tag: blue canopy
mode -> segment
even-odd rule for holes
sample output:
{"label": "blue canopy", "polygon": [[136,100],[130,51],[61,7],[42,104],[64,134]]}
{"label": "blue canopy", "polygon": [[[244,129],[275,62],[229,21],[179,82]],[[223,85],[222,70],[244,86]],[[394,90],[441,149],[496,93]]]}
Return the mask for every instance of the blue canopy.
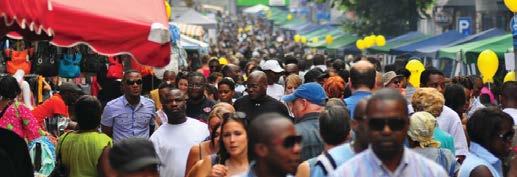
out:
{"label": "blue canopy", "polygon": [[427,39],[412,43],[393,49],[390,50],[390,54],[398,55],[405,54],[417,54],[417,50],[431,47],[435,47],[444,46],[451,43],[461,40],[468,37],[456,31],[449,31],[429,38]]}
{"label": "blue canopy", "polygon": [[442,45],[434,45],[422,48],[420,48],[416,50],[420,55],[430,57],[436,57],[438,52],[440,49],[458,45],[469,42],[473,42],[489,38],[506,34],[503,30],[497,28],[494,28],[487,30],[464,38],[450,43],[446,43]]}

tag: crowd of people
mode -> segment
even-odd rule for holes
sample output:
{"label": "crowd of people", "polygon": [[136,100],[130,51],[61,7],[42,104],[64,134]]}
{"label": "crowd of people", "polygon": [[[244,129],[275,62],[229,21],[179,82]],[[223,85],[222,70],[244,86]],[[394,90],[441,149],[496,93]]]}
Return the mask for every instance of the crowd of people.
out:
{"label": "crowd of people", "polygon": [[[120,88],[121,94],[109,98],[85,94],[80,86],[66,81],[59,85],[58,92],[32,109],[24,105],[21,96],[21,83],[15,77],[7,76],[0,79],[0,136],[5,140],[0,142],[1,176],[27,176],[42,175],[80,177],[94,176],[155,177],[215,177],[238,176],[278,177],[289,176],[305,177],[404,176],[445,177],[492,177],[517,176],[517,161],[511,157],[516,152],[513,127],[517,122],[517,81],[510,81],[503,83],[500,91],[494,92],[477,76],[446,77],[440,70],[430,67],[421,73],[419,87],[409,83],[410,73],[403,62],[382,66],[379,58],[364,56],[337,58],[304,50],[303,46],[283,37],[282,33],[274,31],[264,19],[246,17],[233,21],[228,18],[220,19],[218,40],[211,46],[210,55],[190,58],[189,67],[181,70],[164,72],[159,86],[146,92],[143,74],[135,70],[126,69],[118,85],[106,86],[102,89]],[[47,124],[55,115],[71,123],[52,133]],[[243,31],[251,23],[253,28]]]}

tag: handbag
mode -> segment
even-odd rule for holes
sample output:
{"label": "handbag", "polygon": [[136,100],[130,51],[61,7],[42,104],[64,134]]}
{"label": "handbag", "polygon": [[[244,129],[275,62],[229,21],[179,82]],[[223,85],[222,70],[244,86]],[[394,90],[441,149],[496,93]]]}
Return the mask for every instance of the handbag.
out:
{"label": "handbag", "polygon": [[54,46],[50,45],[50,43],[46,42],[39,42],[38,45],[34,59],[32,60],[33,64],[33,68],[35,69],[35,73],[41,75],[45,77],[49,77],[58,76],[58,71],[59,65],[57,52],[57,48]]}
{"label": "handbag", "polygon": [[115,79],[122,79],[123,77],[123,67],[121,59],[118,57],[109,57],[108,60],[109,65],[106,77],[108,78]]}
{"label": "handbag", "polygon": [[48,176],[51,177],[66,177],[69,175],[69,171],[67,167],[63,164],[62,160],[61,151],[62,145],[64,141],[69,134],[72,132],[67,132],[63,137],[63,138],[59,144],[58,148],[57,149],[56,164],[54,169],[50,175]]}
{"label": "handbag", "polygon": [[7,73],[11,74],[11,75],[15,73],[18,70],[23,70],[26,74],[30,73],[31,65],[30,66],[30,61],[28,61],[28,50],[24,50],[20,51],[11,50],[7,53],[9,53],[11,60],[6,62],[6,67]]}
{"label": "handbag", "polygon": [[99,72],[99,71],[103,64],[104,65],[106,61],[106,58],[107,57],[96,54],[89,54],[85,53],[83,56],[83,60],[81,62],[81,72],[90,73],[95,73]]}
{"label": "handbag", "polygon": [[79,76],[80,76],[80,65],[79,67],[82,58],[82,54],[78,53],[74,53],[76,54],[67,54],[63,55],[63,56],[59,62],[59,76],[65,78],[75,78]]}

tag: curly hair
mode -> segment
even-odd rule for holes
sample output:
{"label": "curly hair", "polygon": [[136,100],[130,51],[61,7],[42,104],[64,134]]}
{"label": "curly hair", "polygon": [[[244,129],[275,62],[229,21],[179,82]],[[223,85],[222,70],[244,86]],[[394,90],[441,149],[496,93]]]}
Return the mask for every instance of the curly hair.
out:
{"label": "curly hair", "polygon": [[323,87],[329,98],[342,98],[344,93],[345,87],[345,83],[343,79],[341,77],[337,76],[332,76],[327,79],[323,85]]}
{"label": "curly hair", "polygon": [[415,112],[422,111],[428,112],[432,114],[433,116],[438,117],[441,113],[443,109],[443,105],[445,104],[445,100],[444,97],[437,89],[433,88],[418,88],[412,97],[411,102]]}

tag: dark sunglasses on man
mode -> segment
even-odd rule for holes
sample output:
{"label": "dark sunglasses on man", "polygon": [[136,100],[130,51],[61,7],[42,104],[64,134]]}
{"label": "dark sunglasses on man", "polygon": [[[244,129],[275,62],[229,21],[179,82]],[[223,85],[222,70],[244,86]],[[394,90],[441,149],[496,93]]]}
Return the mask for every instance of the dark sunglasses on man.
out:
{"label": "dark sunglasses on man", "polygon": [[302,140],[302,136],[298,135],[293,135],[285,138],[282,141],[274,143],[277,144],[282,144],[283,147],[287,149],[291,149],[292,148],[297,144],[301,144]]}
{"label": "dark sunglasses on man", "polygon": [[404,128],[406,121],[401,118],[368,118],[368,125],[370,130],[379,131],[385,130],[384,129],[386,125],[393,131],[400,131]]}
{"label": "dark sunglasses on man", "polygon": [[129,85],[135,85],[133,84],[141,85],[142,83],[142,79],[137,79],[139,80],[126,80],[126,84]]}
{"label": "dark sunglasses on man", "polygon": [[502,139],[505,142],[512,142],[515,132],[514,131],[510,131],[508,132],[499,134],[498,137]]}

